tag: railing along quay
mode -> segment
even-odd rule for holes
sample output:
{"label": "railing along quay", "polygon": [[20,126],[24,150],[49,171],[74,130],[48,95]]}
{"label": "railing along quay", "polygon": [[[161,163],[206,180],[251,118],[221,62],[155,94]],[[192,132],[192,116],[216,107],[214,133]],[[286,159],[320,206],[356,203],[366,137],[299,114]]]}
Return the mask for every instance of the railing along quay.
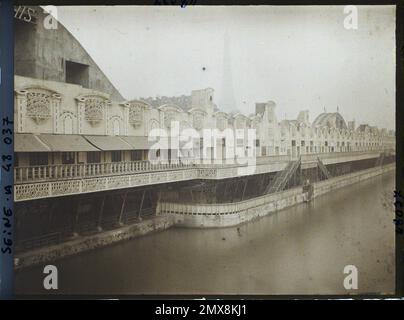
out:
{"label": "railing along quay", "polygon": [[[210,162],[211,160],[202,160],[198,163],[188,161],[171,161],[168,163],[153,163],[149,161],[130,161],[102,163],[72,164],[47,165],[18,167],[14,167],[14,183],[21,183],[73,179],[108,176],[120,175],[161,171],[177,170],[193,168],[200,169],[207,169],[240,167],[252,165],[262,165],[280,162],[287,162],[294,159],[288,155],[276,155],[274,156],[263,156],[252,159],[246,159],[218,160]],[[361,156],[384,151],[382,150],[375,150],[373,151],[341,152],[314,154],[301,154],[302,162],[315,162],[319,156],[321,159],[340,158],[351,156]]]}
{"label": "railing along quay", "polygon": [[133,173],[140,172],[161,171],[182,169],[194,167],[194,164],[180,163],[162,163],[154,164],[147,161],[130,161],[126,162],[97,163],[79,164],[70,164],[50,165],[23,167],[15,167],[14,174],[15,183],[21,183],[35,181],[44,181],[62,179],[72,179],[92,177],[103,176],[128,174]]}

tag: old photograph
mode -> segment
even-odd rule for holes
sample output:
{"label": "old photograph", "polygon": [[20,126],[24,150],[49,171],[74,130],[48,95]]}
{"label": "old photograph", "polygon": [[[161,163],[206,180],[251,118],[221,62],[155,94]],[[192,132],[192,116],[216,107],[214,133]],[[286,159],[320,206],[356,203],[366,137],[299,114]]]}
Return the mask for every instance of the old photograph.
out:
{"label": "old photograph", "polygon": [[395,185],[396,6],[31,6],[15,5],[14,10],[14,165],[15,291],[17,295],[312,295],[386,295],[395,293],[395,236],[393,194]]}

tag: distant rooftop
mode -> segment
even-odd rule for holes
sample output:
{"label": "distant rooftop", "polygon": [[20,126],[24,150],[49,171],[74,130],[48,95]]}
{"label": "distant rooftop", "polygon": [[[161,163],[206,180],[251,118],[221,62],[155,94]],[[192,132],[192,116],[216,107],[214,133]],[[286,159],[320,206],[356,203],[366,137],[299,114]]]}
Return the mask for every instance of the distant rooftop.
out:
{"label": "distant rooftop", "polygon": [[[180,95],[182,96],[172,96],[174,97],[160,96],[154,97],[140,98],[138,99],[146,102],[155,108],[157,108],[163,105],[167,104],[171,104],[176,105],[185,111],[189,111],[192,107],[192,98],[189,94],[189,96],[185,95]],[[219,110],[216,104],[214,104],[214,111],[219,111]]]}

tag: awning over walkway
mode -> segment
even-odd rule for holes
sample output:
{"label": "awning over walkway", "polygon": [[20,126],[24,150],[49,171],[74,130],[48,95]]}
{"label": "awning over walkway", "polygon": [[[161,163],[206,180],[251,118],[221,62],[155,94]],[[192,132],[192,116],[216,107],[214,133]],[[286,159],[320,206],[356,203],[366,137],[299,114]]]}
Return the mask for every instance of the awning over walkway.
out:
{"label": "awning over walkway", "polygon": [[130,144],[133,150],[149,150],[156,142],[148,140],[148,137],[144,136],[122,136],[121,138],[129,144]]}
{"label": "awning over walkway", "polygon": [[14,136],[14,151],[17,152],[48,152],[52,150],[37,137],[39,136],[29,133],[16,133]]}
{"label": "awning over walkway", "polygon": [[116,136],[102,136],[88,135],[83,136],[93,145],[100,149],[100,150],[107,151],[131,150],[133,150],[133,148],[130,144],[125,141],[120,137]]}
{"label": "awning over walkway", "polygon": [[[157,137],[153,138],[149,138],[151,139],[150,143],[149,141],[147,142],[149,145],[148,149],[150,149],[154,146],[156,147],[153,149],[162,149],[162,150],[166,149],[168,150],[172,148],[178,149],[182,142],[179,141],[175,142],[175,138],[167,137]],[[176,143],[178,145],[175,147]],[[148,137],[145,138],[148,139]]]}
{"label": "awning over walkway", "polygon": [[[162,149],[169,149],[173,147],[171,144],[170,137],[158,138],[154,141],[149,141],[148,137],[142,136],[104,136],[88,135],[64,134],[41,134],[19,133],[15,135],[15,142],[14,146],[15,152],[68,152],[103,151],[137,150],[150,150],[159,140]],[[186,142],[179,141],[179,148],[183,147]]]}
{"label": "awning over walkway", "polygon": [[[170,137],[156,137],[154,141],[152,137],[150,141],[149,142],[149,137],[141,136],[120,136],[120,138],[124,140],[131,145],[133,150],[149,150],[153,147],[152,146],[158,143],[162,146],[164,146],[160,149],[168,149],[173,148],[174,144]],[[182,142],[184,141],[178,141],[178,145],[176,149],[180,148],[188,141]]]}
{"label": "awning over walkway", "polygon": [[50,151],[55,152],[64,152],[85,151],[100,151],[87,141],[84,137],[80,135],[68,134],[41,134],[37,136],[37,137],[50,148]]}

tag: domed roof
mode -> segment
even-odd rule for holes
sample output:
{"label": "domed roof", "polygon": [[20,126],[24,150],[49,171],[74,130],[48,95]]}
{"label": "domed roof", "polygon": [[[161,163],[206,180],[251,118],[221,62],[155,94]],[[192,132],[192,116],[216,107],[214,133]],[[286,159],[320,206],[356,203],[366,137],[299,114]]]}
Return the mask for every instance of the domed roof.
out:
{"label": "domed roof", "polygon": [[347,125],[343,117],[337,112],[335,113],[323,113],[318,116],[314,121],[312,125],[315,127],[317,126],[321,127],[326,126],[341,129],[347,129]]}

